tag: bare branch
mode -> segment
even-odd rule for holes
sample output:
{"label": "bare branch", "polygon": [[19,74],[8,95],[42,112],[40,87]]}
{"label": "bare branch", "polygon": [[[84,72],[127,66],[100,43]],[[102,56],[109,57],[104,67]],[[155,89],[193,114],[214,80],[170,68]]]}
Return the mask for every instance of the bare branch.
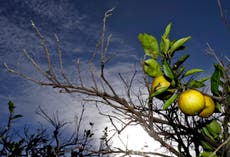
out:
{"label": "bare branch", "polygon": [[[105,57],[105,51],[108,49],[104,47],[105,40],[104,42],[105,38],[104,40],[105,36],[106,28],[106,21],[108,17],[112,15],[112,13],[115,8],[113,8],[105,12],[105,14],[103,20],[103,27],[101,37],[101,65],[104,65],[106,60]],[[109,41],[106,43],[109,44]]]}
{"label": "bare branch", "polygon": [[121,77],[121,80],[124,84],[127,90],[127,92],[126,93],[129,100],[130,104],[135,104],[133,101],[133,97],[131,95],[131,91],[133,83],[135,77],[137,72],[135,67],[135,70],[131,77],[130,81],[126,81],[124,77],[123,77],[121,73],[119,73],[120,79]]}
{"label": "bare branch", "polygon": [[80,65],[80,59],[77,59],[76,63],[77,65],[77,72],[80,83],[81,87],[84,87],[84,84],[81,76]]}
{"label": "bare branch", "polygon": [[218,5],[219,9],[219,12],[222,19],[224,23],[224,25],[228,32],[230,32],[230,25],[228,23],[227,17],[226,16],[223,10],[223,9],[222,5],[221,0],[217,0]]}
{"label": "bare branch", "polygon": [[214,150],[216,151],[212,151],[214,152],[208,157],[214,157],[212,156],[216,155],[217,152],[223,147],[227,144],[228,144],[228,143],[230,140],[230,136],[226,139],[228,140],[226,140],[220,145]]}
{"label": "bare branch", "polygon": [[223,66],[222,62],[220,61],[214,50],[209,44],[210,43],[207,43],[208,49],[207,48],[206,52],[215,58],[215,59],[218,63],[219,64]]}
{"label": "bare branch", "polygon": [[98,90],[97,82],[94,74],[95,73],[94,68],[94,64],[93,63],[89,63],[89,68],[92,81],[94,85],[95,90]]}
{"label": "bare branch", "polygon": [[[111,16],[114,9],[113,7],[112,9],[108,10],[105,14],[103,20],[103,27],[101,37],[101,77],[102,79],[106,84],[115,96],[117,96],[117,95],[111,84],[109,82],[105,77],[104,74],[104,68],[107,61],[106,62],[106,58],[105,54],[108,47],[104,47],[105,41],[106,24],[106,21],[109,16]],[[109,41],[107,41],[107,46],[109,45]],[[110,40],[110,37],[107,39]]]}
{"label": "bare branch", "polygon": [[27,80],[31,81],[39,85],[47,84],[49,83],[45,83],[41,81],[35,80],[35,79],[28,76],[18,71],[14,70],[14,69],[9,67],[5,62],[4,65],[7,71],[11,73],[15,74],[24,79]]}
{"label": "bare branch", "polygon": [[43,72],[42,68],[36,63],[36,62],[29,54],[24,48],[23,51],[24,55],[28,58],[26,59],[30,59],[29,60],[38,71],[39,72],[45,77],[47,77],[47,73]]}
{"label": "bare branch", "polygon": [[70,85],[71,84],[65,73],[63,66],[62,56],[62,52],[60,44],[60,41],[57,35],[58,34],[54,34],[55,38],[56,38],[57,46],[58,50],[59,60],[60,71],[64,79],[67,83],[68,84]]}
{"label": "bare branch", "polygon": [[40,39],[41,46],[43,47],[45,54],[46,57],[48,62],[48,70],[52,75],[53,73],[53,69],[51,60],[49,51],[46,45],[45,39],[41,33],[38,28],[33,21],[31,21],[32,25]]}

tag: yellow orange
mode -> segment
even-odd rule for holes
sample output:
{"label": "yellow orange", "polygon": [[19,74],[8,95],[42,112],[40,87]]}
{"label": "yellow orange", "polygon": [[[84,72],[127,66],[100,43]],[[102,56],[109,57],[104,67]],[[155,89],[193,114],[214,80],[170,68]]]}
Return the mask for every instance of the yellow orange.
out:
{"label": "yellow orange", "polygon": [[162,75],[161,75],[157,77],[153,80],[151,88],[152,91],[155,91],[163,87],[169,87],[170,86],[170,82],[166,80],[164,76]]}
{"label": "yellow orange", "polygon": [[204,108],[199,114],[200,117],[205,118],[210,117],[214,112],[215,108],[215,104],[211,97],[206,95],[204,95],[205,103],[205,107]]}
{"label": "yellow orange", "polygon": [[205,99],[202,93],[197,90],[193,89],[189,89],[181,93],[178,99],[178,105],[182,112],[188,115],[192,115],[191,116],[198,114],[204,109],[205,105]]}

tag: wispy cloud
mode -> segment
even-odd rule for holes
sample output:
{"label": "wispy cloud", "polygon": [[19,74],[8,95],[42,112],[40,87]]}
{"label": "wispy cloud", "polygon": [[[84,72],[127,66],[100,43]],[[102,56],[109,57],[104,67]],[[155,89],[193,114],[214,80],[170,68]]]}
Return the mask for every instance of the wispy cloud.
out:
{"label": "wispy cloud", "polygon": [[[47,1],[43,0],[39,1],[31,0],[19,1],[15,0],[12,2],[5,2],[0,8],[0,27],[1,31],[0,34],[1,62],[4,60],[10,60],[10,58],[14,57],[13,60],[17,59],[18,55],[23,48],[27,49],[31,52],[37,56],[41,53],[41,49],[39,44],[39,40],[36,34],[31,25],[31,20],[33,20],[38,27],[50,46],[50,47],[54,47],[55,43],[54,37],[54,33],[58,33],[57,34],[63,42],[63,48],[68,55],[83,53],[90,50],[93,45],[87,45],[88,39],[95,40],[96,38],[98,29],[98,25],[94,23],[90,23],[87,19],[88,15],[80,13],[77,9],[73,7],[73,1],[64,0],[58,1],[50,0],[52,1]],[[52,55],[56,53],[55,51],[51,51]]]}

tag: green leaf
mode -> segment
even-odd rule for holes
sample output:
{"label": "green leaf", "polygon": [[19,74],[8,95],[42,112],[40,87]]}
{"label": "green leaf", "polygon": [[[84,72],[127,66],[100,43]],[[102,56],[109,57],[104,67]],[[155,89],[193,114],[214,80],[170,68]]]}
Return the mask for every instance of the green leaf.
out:
{"label": "green leaf", "polygon": [[170,66],[166,60],[163,60],[163,63],[162,67],[163,65],[163,70],[165,75],[172,80],[174,79],[174,75],[173,71],[172,71]]}
{"label": "green leaf", "polygon": [[183,55],[179,60],[176,61],[178,62],[174,63],[173,68],[173,69],[177,70],[187,59],[187,57],[188,59],[190,55],[188,54]]}
{"label": "green leaf", "polygon": [[170,40],[167,38],[162,37],[161,43],[160,44],[160,48],[163,53],[163,54],[168,55],[168,51],[170,46]]}
{"label": "green leaf", "polygon": [[205,77],[207,78],[203,78],[198,80],[191,80],[187,85],[188,88],[200,88],[205,86],[204,82],[208,80],[210,78]]}
{"label": "green leaf", "polygon": [[148,75],[152,77],[154,77],[162,75],[160,64],[154,59],[147,59],[146,61],[145,59],[144,66],[144,72]]}
{"label": "green leaf", "polygon": [[176,81],[174,80],[171,81],[171,86],[174,87],[176,86]]}
{"label": "green leaf", "polygon": [[[209,156],[213,153],[211,152],[206,151],[202,152],[199,156],[200,157],[211,157]],[[219,157],[217,155],[213,155],[212,157]]]}
{"label": "green leaf", "polygon": [[8,108],[10,113],[13,113],[15,108],[15,106],[13,102],[11,101],[9,101],[8,104]]}
{"label": "green leaf", "polygon": [[167,99],[163,106],[163,110],[167,110],[170,105],[176,100],[179,94],[174,93],[168,100]]}
{"label": "green leaf", "polygon": [[214,137],[212,136],[206,127],[202,127],[201,131],[202,131],[203,134],[207,136],[207,137],[213,141],[215,141]]}
{"label": "green leaf", "polygon": [[182,75],[185,69],[185,67],[181,67],[178,71],[176,75],[176,77],[177,79],[180,75],[181,77],[181,73]]}
{"label": "green leaf", "polygon": [[213,147],[208,143],[204,141],[201,140],[201,144],[204,150],[207,151],[213,151]]}
{"label": "green leaf", "polygon": [[206,85],[202,82],[195,80],[191,80],[187,85],[188,88],[200,88],[205,86]]}
{"label": "green leaf", "polygon": [[188,70],[189,71],[185,72],[184,76],[186,76],[184,77],[197,73],[205,71],[202,69],[200,69],[196,68],[198,69],[194,69]]}
{"label": "green leaf", "polygon": [[202,82],[206,82],[205,81],[209,80],[209,77],[204,77],[206,78],[202,78],[196,81]]}
{"label": "green leaf", "polygon": [[163,54],[168,55],[168,51],[170,47],[170,41],[168,37],[171,30],[171,25],[173,24],[169,23],[166,27],[165,30],[164,34],[163,34],[161,39],[160,48],[163,53]]}
{"label": "green leaf", "polygon": [[171,30],[172,23],[171,22],[166,26],[165,31],[162,37],[166,39],[166,37],[167,39]]}
{"label": "green leaf", "polygon": [[227,101],[230,106],[230,95],[227,96]]}
{"label": "green leaf", "polygon": [[221,76],[222,78],[224,73],[223,67],[218,64],[213,65],[215,66],[215,69],[211,77],[211,91],[213,94],[214,95],[218,96],[220,95],[219,86],[223,85],[222,84],[221,79],[220,81]]}
{"label": "green leaf", "polygon": [[201,130],[203,134],[207,136],[210,140],[215,141],[215,140],[219,140],[220,136],[222,132],[222,130],[220,124],[216,121],[218,120],[213,119],[215,120],[213,120],[208,124],[204,127],[203,126]]}
{"label": "green leaf", "polygon": [[176,41],[175,39],[170,42],[170,48],[177,40]]}
{"label": "green leaf", "polygon": [[[221,109],[221,105],[217,100],[215,103],[215,112],[217,112],[221,113],[222,112]],[[230,103],[229,102],[229,104],[230,104]]]}
{"label": "green leaf", "polygon": [[184,44],[192,37],[190,36],[186,37],[185,37],[178,40],[174,42],[170,48],[169,52],[172,53],[175,51],[177,51],[177,49],[179,49],[182,45],[183,47],[183,43]]}
{"label": "green leaf", "polygon": [[14,118],[11,119],[17,119],[23,117],[22,115],[18,114],[12,117]]}
{"label": "green leaf", "polygon": [[140,41],[142,45],[142,46],[144,49],[146,55],[149,56],[153,57],[155,60],[158,56],[159,54],[159,48],[157,39],[153,36],[146,33],[142,34],[140,33],[138,36],[138,38]]}
{"label": "green leaf", "polygon": [[218,138],[222,131],[220,124],[214,119],[215,120],[212,120],[209,124],[208,123],[206,127],[208,131],[212,136],[213,137],[216,139],[217,138]]}
{"label": "green leaf", "polygon": [[154,97],[166,91],[167,91],[168,87],[162,87],[160,88],[155,91],[154,90],[154,94],[153,92],[150,97]]}

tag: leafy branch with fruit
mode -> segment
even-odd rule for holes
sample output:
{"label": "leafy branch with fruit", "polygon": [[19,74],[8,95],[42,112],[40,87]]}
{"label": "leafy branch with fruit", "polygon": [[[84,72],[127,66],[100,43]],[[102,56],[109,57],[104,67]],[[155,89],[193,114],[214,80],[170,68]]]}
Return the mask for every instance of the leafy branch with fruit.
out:
{"label": "leafy branch with fruit", "polygon": [[[230,91],[229,60],[220,62],[217,57],[216,58],[219,62],[214,65],[215,69],[210,79],[209,77],[196,79],[196,74],[205,71],[197,67],[186,71],[184,65],[185,61],[189,58],[189,54],[182,55],[177,61],[174,56],[178,51],[185,50],[184,44],[192,37],[189,36],[176,40],[170,40],[169,36],[172,25],[170,22],[165,29],[165,31],[161,37],[160,44],[154,36],[146,33],[142,33],[138,35],[140,41],[144,50],[143,70],[146,75],[145,80],[149,93],[149,108],[153,109],[154,112],[166,118],[169,122],[170,128],[161,131],[176,143],[180,152],[182,152],[186,156],[191,156],[189,149],[190,146],[195,152],[196,156],[206,157],[210,155],[215,156],[226,156],[230,151],[230,142],[218,150],[215,149],[228,139],[229,135],[229,120],[230,116],[229,112],[230,98]],[[202,91],[203,88],[209,86],[205,81],[210,81],[211,91],[211,95]],[[157,99],[163,102],[162,107],[153,102]],[[214,57],[216,54],[209,46],[209,50]],[[150,110],[149,115],[152,116],[152,110]]]}

